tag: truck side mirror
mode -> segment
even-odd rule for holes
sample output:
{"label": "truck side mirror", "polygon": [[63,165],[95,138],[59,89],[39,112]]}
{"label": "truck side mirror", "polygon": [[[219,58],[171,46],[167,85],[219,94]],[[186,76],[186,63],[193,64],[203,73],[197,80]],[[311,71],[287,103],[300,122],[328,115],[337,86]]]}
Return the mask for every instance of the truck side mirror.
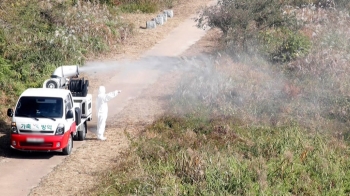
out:
{"label": "truck side mirror", "polygon": [[66,119],[72,119],[73,118],[73,114],[72,110],[69,110],[66,114]]}
{"label": "truck side mirror", "polygon": [[9,108],[7,111],[7,116],[12,117],[13,115],[13,109]]}

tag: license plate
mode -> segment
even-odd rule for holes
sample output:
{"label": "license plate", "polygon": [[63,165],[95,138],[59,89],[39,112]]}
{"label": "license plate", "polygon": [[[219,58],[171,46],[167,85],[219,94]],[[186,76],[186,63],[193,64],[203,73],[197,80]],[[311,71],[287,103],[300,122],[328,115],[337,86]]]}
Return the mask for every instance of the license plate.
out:
{"label": "license plate", "polygon": [[27,138],[27,142],[38,143],[43,143],[44,141],[44,139],[42,138]]}

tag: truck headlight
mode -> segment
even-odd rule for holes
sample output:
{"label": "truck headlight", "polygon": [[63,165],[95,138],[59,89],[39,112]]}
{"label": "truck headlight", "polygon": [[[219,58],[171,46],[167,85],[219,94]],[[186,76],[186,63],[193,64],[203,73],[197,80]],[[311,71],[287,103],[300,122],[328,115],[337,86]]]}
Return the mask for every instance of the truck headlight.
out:
{"label": "truck headlight", "polygon": [[59,135],[63,135],[65,131],[65,129],[64,124],[61,123],[57,126],[56,133],[54,134]]}
{"label": "truck headlight", "polygon": [[11,125],[11,133],[14,134],[18,134],[18,130],[16,124],[16,122],[12,122]]}

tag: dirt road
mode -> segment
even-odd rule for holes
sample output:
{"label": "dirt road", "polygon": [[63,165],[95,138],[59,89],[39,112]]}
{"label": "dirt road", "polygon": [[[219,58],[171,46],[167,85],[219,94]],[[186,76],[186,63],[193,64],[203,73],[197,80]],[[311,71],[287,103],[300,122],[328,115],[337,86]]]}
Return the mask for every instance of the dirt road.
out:
{"label": "dirt road", "polygon": [[194,27],[193,19],[187,19],[172,31],[168,36],[142,55],[140,59],[136,61],[131,60],[117,61],[90,61],[81,70],[82,74],[90,79],[90,92],[95,100],[98,85],[104,85],[108,91],[118,89],[123,90],[121,94],[109,103],[109,118],[106,133],[107,141],[97,141],[94,133],[96,125],[95,119],[90,123],[88,128],[90,132],[87,136],[87,140],[83,142],[75,142],[73,154],[66,157],[53,153],[33,153],[29,155],[21,153],[0,160],[0,195],[7,195],[11,196],[22,195],[76,195],[83,194],[85,190],[97,185],[96,174],[107,169],[110,165],[128,145],[124,131],[132,131],[134,123],[150,120],[161,110],[161,104],[167,93],[167,85],[171,84],[170,80],[177,76],[171,72],[174,72],[185,64],[178,56],[204,35],[205,31]]}

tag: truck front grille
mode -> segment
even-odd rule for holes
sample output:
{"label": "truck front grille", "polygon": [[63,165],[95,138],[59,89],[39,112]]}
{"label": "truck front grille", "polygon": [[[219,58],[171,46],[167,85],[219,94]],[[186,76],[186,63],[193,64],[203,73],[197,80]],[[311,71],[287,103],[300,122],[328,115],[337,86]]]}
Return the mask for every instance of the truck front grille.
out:
{"label": "truck front grille", "polygon": [[36,143],[24,142],[20,142],[20,146],[27,147],[53,147],[53,143],[52,142]]}
{"label": "truck front grille", "polygon": [[21,134],[22,133],[39,133],[52,134],[55,132],[53,131],[39,131],[25,130],[19,130]]}

